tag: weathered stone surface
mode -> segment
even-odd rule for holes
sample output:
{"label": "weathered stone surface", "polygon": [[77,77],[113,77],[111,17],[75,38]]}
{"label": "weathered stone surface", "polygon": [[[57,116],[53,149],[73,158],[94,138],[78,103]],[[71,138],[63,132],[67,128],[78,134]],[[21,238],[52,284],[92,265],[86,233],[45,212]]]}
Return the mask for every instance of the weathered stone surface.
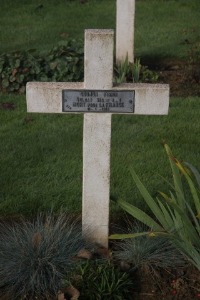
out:
{"label": "weathered stone surface", "polygon": [[[83,89],[87,87],[82,83],[53,83],[35,82],[31,82],[27,84],[27,108],[28,112],[51,113],[62,113],[62,89]],[[135,113],[127,113],[130,114],[158,115],[163,115],[168,114],[169,102],[169,85],[165,84],[154,84],[132,83],[124,83],[113,87],[113,90],[131,90],[135,91]],[[71,113],[69,112],[63,112],[66,113]],[[97,89],[98,84],[95,89]]]}
{"label": "weathered stone surface", "polygon": [[116,29],[116,59],[117,63],[123,62],[126,58],[127,54],[129,62],[134,62],[134,29],[135,7],[135,0],[117,0],[117,8]]}
{"label": "weathered stone surface", "polygon": [[[112,81],[113,71],[113,56],[114,32],[111,30],[86,30],[85,37],[85,78],[84,83],[56,83],[32,82],[27,84],[27,108],[28,112],[50,113],[71,113],[62,111],[62,90],[108,90],[135,91],[135,112],[127,114],[158,115],[164,115],[168,113],[169,101],[169,86],[157,84],[120,84],[113,87]],[[110,177],[110,154],[111,132],[111,121],[112,113],[84,113],[83,152],[83,196],[82,215],[83,235],[106,248],[108,245],[109,205]]]}
{"label": "weathered stone surface", "polygon": [[[83,150],[83,194],[82,215],[83,233],[87,233],[90,229],[90,238],[103,246],[108,247],[108,236],[110,184],[110,154],[111,132],[111,114],[86,114],[84,116]],[[112,89],[113,68],[114,30],[86,30],[85,35],[85,76],[84,85],[86,89]]]}
{"label": "weathered stone surface", "polygon": [[86,89],[109,89],[112,87],[113,73],[113,61],[110,60],[113,59],[114,41],[114,30],[99,30],[89,29],[85,31],[85,35],[84,68],[84,85]]}

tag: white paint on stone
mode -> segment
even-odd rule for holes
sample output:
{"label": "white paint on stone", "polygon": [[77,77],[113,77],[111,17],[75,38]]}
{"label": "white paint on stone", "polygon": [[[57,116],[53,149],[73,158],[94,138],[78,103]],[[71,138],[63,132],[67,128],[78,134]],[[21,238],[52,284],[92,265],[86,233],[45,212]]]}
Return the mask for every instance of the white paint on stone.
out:
{"label": "white paint on stone", "polygon": [[128,58],[129,62],[134,62],[134,30],[135,8],[135,0],[117,0],[117,7],[116,28],[116,59],[117,63],[124,62],[128,54]]}
{"label": "white paint on stone", "polygon": [[[101,113],[102,114],[86,113],[84,117],[83,148],[83,187],[82,218],[83,234],[89,234],[91,240],[95,241],[103,246],[108,247],[108,235],[109,213],[110,183],[110,154],[111,132],[111,114]],[[85,77],[84,84],[86,89],[112,89],[113,69],[114,32],[113,30],[85,30],[85,59],[84,63],[85,69]]]}
{"label": "white paint on stone", "polygon": [[138,83],[125,83],[118,85],[113,89],[120,90],[134,90],[135,92],[135,112],[132,114],[143,115],[166,115],[168,114],[169,104],[169,85],[167,84],[158,84]]}
{"label": "white paint on stone", "polygon": [[27,110],[28,112],[39,113],[62,113],[62,90],[66,89],[83,89],[85,84],[81,83],[75,83],[69,82],[71,83],[59,82],[28,82],[26,86],[26,92]]}
{"label": "white paint on stone", "polygon": [[112,88],[113,72],[113,63],[112,58],[113,60],[114,40],[114,30],[85,30],[85,39],[84,62],[84,84],[86,89],[108,89]]}
{"label": "white paint on stone", "polygon": [[87,236],[91,241],[95,241],[99,244],[108,247],[108,235],[109,213],[110,183],[110,154],[111,132],[111,114],[87,114],[84,114],[84,126],[83,149],[83,191],[82,214],[82,218],[83,234]]}
{"label": "white paint on stone", "polygon": [[[102,89],[125,90],[135,91],[135,112],[130,114],[157,115],[164,115],[168,113],[169,101],[169,86],[157,84],[120,84],[113,87],[112,84],[113,62],[113,41],[114,32],[111,30],[87,30],[85,34],[85,78],[84,83],[29,82],[26,89],[27,101],[27,108],[28,112],[50,113],[67,113],[62,111],[62,90]],[[83,209],[82,216],[83,234],[93,241],[107,247],[108,243],[109,207],[110,173],[110,154],[111,132],[111,119],[112,113],[84,113],[83,153]]]}
{"label": "white paint on stone", "polygon": [[[52,113],[72,113],[70,112],[62,112],[62,89],[85,89],[84,83],[58,83],[32,82],[27,83],[27,112]],[[168,114],[169,102],[169,85],[165,84],[154,84],[132,83],[122,83],[124,84],[117,85],[112,88],[114,90],[126,90],[135,91],[135,113],[129,113],[127,114],[152,115],[164,115]]]}

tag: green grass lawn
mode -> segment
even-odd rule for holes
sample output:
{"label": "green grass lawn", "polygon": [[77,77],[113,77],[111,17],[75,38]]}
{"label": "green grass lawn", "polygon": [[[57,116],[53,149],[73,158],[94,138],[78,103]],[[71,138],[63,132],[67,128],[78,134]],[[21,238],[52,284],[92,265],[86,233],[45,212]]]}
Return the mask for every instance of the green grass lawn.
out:
{"label": "green grass lawn", "polygon": [[[16,104],[16,110],[0,110],[0,117],[2,121],[0,128],[1,143],[0,148],[0,214],[33,213],[38,209],[46,210],[51,208],[58,209],[63,206],[72,211],[80,211],[81,207],[82,163],[82,141],[83,119],[82,115],[62,115],[28,114],[26,111],[25,96],[1,96],[0,102],[10,101]],[[191,98],[186,99],[178,98],[171,99],[169,116],[136,116],[114,115],[112,126],[111,195],[115,198],[122,198],[135,203],[141,206],[141,198],[134,186],[128,168],[132,164],[150,191],[152,195],[156,195],[158,190],[169,191],[166,183],[160,176],[170,180],[171,176],[169,165],[161,144],[164,138],[178,157],[191,163],[200,168],[199,114],[199,98]]]}
{"label": "green grass lawn", "polygon": [[[0,103],[13,103],[17,106],[15,110],[0,109],[0,215],[19,214],[34,214],[38,209],[47,210],[53,206],[55,210],[64,207],[71,211],[81,212],[82,160],[82,145],[83,115],[57,115],[27,114],[26,109],[25,96],[7,95],[0,94]],[[158,190],[168,191],[168,186],[162,178],[171,179],[170,167],[161,144],[163,140],[167,141],[176,156],[191,163],[200,169],[200,147],[199,98],[191,97],[187,98],[171,98],[169,116],[133,116],[117,115],[113,116],[112,131],[111,176],[111,197],[120,198],[142,205],[141,198],[134,186],[128,168],[132,164],[152,195],[156,196]],[[86,4],[81,5],[78,0],[71,1],[57,0],[14,1],[8,0],[1,0],[0,21],[0,53],[17,50],[35,48],[39,51],[46,52],[61,39],[74,38],[83,38],[84,28],[115,28],[115,0],[91,0]],[[187,59],[187,53],[192,44],[199,42],[200,20],[199,0],[171,0],[167,1],[155,0],[137,0],[136,5],[136,15],[135,46],[136,56],[154,58],[170,57]],[[116,206],[112,203],[112,212]]]}
{"label": "green grass lawn", "polygon": [[[41,51],[45,51],[50,49],[60,41],[69,37],[83,39],[85,28],[115,28],[116,0],[90,0],[85,4],[80,4],[80,0],[36,0],[32,1],[20,0],[1,0],[0,19],[0,53],[10,51],[28,49],[36,49]],[[136,0],[135,33],[135,52],[137,57],[158,57],[162,56],[183,57],[187,57],[188,47],[199,39],[200,23],[200,17],[199,0]]]}

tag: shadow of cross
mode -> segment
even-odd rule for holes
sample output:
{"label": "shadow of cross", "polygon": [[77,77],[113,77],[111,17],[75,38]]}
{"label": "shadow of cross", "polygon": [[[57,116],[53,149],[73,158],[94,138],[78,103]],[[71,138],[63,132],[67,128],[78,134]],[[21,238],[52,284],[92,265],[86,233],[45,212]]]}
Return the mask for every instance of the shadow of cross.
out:
{"label": "shadow of cross", "polygon": [[41,82],[29,82],[26,89],[27,101],[27,108],[28,112],[47,113],[84,113],[83,152],[83,180],[82,203],[82,227],[83,235],[89,239],[105,247],[108,247],[109,202],[110,180],[110,156],[111,134],[111,120],[112,114],[119,113],[119,114],[164,115],[168,113],[169,99],[169,86],[158,84],[138,84],[130,83],[113,86],[113,62],[114,30],[85,30],[84,82],[79,83]]}

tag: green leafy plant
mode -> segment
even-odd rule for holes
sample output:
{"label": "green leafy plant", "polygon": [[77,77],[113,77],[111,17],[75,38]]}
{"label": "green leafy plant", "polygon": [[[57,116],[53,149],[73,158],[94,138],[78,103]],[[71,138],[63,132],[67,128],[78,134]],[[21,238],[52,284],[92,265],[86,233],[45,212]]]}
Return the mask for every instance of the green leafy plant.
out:
{"label": "green leafy plant", "polygon": [[[29,81],[59,81],[64,82],[83,81],[84,75],[84,55],[82,42],[71,39],[60,43],[50,51],[44,55],[38,54],[35,49],[33,49],[26,51],[19,51],[11,53],[5,53],[0,55],[0,90],[4,92],[15,93],[24,93],[26,84]],[[157,73],[150,70],[146,67],[141,65],[139,59],[136,59],[135,63],[129,63],[127,56],[125,61],[115,66],[115,74],[114,79],[115,83],[134,82],[155,82],[159,79]]]}
{"label": "green leafy plant", "polygon": [[75,40],[70,40],[67,42],[62,42],[57,46],[52,49],[46,57],[44,61],[44,75],[46,74],[47,78],[52,81],[67,81],[65,82],[74,81],[83,81],[83,48],[82,43]]}
{"label": "green leafy plant", "polygon": [[153,83],[157,82],[159,77],[157,72],[150,70],[149,70],[147,66],[142,66],[140,62],[140,59],[136,59],[134,63],[130,63],[128,60],[128,57],[126,57],[125,61],[120,63],[114,67],[115,74],[114,79],[115,83],[136,82],[134,83],[140,82],[144,82],[142,83],[149,82]]}
{"label": "green leafy plant", "polygon": [[141,67],[142,67],[140,63],[140,59],[136,59],[135,62],[132,67],[132,74],[133,82],[139,82],[140,77]]}
{"label": "green leafy plant", "polygon": [[156,72],[152,70],[148,69],[148,67],[146,66],[141,66],[140,75],[140,81],[146,83],[155,83],[157,82],[159,78],[159,74]]}
{"label": "green leafy plant", "polygon": [[115,69],[115,80],[114,78],[115,83],[124,83],[128,81],[128,77],[130,76],[131,72],[131,65],[128,60],[128,55],[125,60],[123,61],[125,62],[121,62],[115,66],[114,71]]}
{"label": "green leafy plant", "polygon": [[69,40],[61,43],[52,49],[49,53],[42,55],[37,54],[35,50],[24,51],[20,52],[16,52],[5,54],[0,55],[0,89],[4,92],[12,92],[25,93],[25,86],[28,81],[64,81],[68,82],[73,81],[83,81],[83,47],[81,42],[73,40]]}
{"label": "green leafy plant", "polygon": [[39,59],[35,57],[31,51],[25,52],[19,52],[4,54],[0,55],[0,86],[3,91],[13,92],[17,91],[21,93],[25,91],[25,82],[34,80],[37,75],[39,74],[40,70],[40,64]]}
{"label": "green leafy plant", "polygon": [[[120,200],[118,202],[121,207],[135,218],[145,224],[151,229],[141,233],[121,235],[112,235],[111,238],[130,238],[142,235],[164,236],[168,237],[175,246],[184,254],[186,258],[200,270],[200,224],[199,220],[200,214],[200,202],[199,191],[196,187],[191,172],[192,168],[188,168],[189,164],[181,164],[181,162],[174,157],[168,145],[166,143],[164,146],[170,162],[174,181],[173,192],[170,190],[170,195],[160,192],[162,199],[158,198],[154,199],[149,193],[132,168],[131,169],[131,173],[134,181],[148,207],[153,215],[153,217],[140,209],[124,201]],[[189,187],[190,193],[189,199],[183,187],[182,177],[184,177]],[[196,171],[196,178],[199,179],[199,175]]]}
{"label": "green leafy plant", "polygon": [[129,299],[130,292],[132,284],[132,280],[129,274],[122,271],[110,261],[106,260],[92,260],[84,262],[81,265],[71,278],[71,283],[80,291],[80,295],[79,299],[98,300],[104,299],[107,300],[118,300]]}
{"label": "green leafy plant", "polygon": [[55,296],[61,288],[63,279],[71,272],[74,266],[74,256],[84,247],[85,243],[82,238],[80,227],[77,222],[72,222],[63,212],[56,217],[51,214],[44,216],[40,214],[35,221],[31,222],[26,221],[10,224],[2,222],[0,226],[0,283],[1,297],[7,295],[8,299],[55,299]]}
{"label": "green leafy plant", "polygon": [[128,56],[127,56],[124,62],[122,62],[115,66],[115,83],[123,83],[132,81],[133,82],[138,82],[140,78],[140,74],[141,68],[140,59],[136,59],[135,63],[130,63],[128,60]]}

